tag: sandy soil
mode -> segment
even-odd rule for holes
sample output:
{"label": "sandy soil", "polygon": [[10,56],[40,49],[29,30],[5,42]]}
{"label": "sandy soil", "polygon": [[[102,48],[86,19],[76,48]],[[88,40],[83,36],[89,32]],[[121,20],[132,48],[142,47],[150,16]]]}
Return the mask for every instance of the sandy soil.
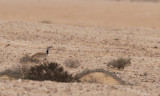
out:
{"label": "sandy soil", "polygon": [[[67,59],[71,57],[77,58],[80,61],[81,65],[79,68],[73,69],[67,69],[72,73],[81,71],[86,68],[92,69],[99,68],[103,68],[110,71],[114,72],[123,80],[134,85],[135,86],[119,85],[95,84],[73,83],[75,84],[59,83],[52,82],[20,81],[15,80],[7,81],[1,81],[0,83],[2,87],[1,95],[31,94],[30,95],[36,94],[43,95],[41,94],[49,95],[49,93],[53,95],[55,94],[57,95],[66,94],[64,90],[68,90],[69,95],[76,95],[80,94],[85,95],[98,95],[96,94],[103,95],[110,94],[110,96],[123,95],[127,96],[129,94],[133,96],[138,95],[151,95],[155,96],[159,94],[160,85],[159,68],[160,67],[159,62],[160,62],[159,58],[160,54],[159,50],[159,43],[160,41],[159,36],[160,34],[158,30],[147,28],[139,28],[135,29],[123,28],[86,27],[80,26],[62,25],[58,25],[33,23],[15,22],[1,21],[0,31],[1,33],[0,47],[1,53],[1,63],[0,70],[2,71],[8,68],[12,68],[16,67],[19,63],[19,59],[27,53],[33,54],[37,52],[44,52],[47,46],[53,45],[56,50],[52,50],[48,57],[49,61],[55,61],[62,64]],[[106,63],[112,59],[120,57],[128,57],[132,58],[132,64],[123,70],[114,70],[107,67]],[[57,92],[53,91],[54,87],[59,91]],[[77,87],[82,89],[76,89]],[[52,83],[54,86],[51,87]],[[42,87],[37,87],[41,85]],[[72,89],[69,90],[68,87]]]}
{"label": "sandy soil", "polygon": [[[83,0],[66,1],[62,0],[58,1],[54,0],[46,0],[48,1],[40,0],[17,0],[13,1],[5,0],[1,0],[0,3],[0,68],[1,72],[9,68],[14,68],[20,65],[19,60],[27,53],[33,54],[37,52],[44,52],[48,46],[54,46],[54,50],[51,51],[48,57],[48,61],[54,61],[64,65],[64,61],[72,57],[78,59],[80,62],[80,67],[73,69],[65,69],[72,73],[76,73],[87,68],[91,69],[102,68],[116,73],[115,74],[120,78],[126,82],[133,85],[117,85],[80,83],[65,83],[45,81],[20,80],[9,80],[6,76],[6,80],[0,78],[0,95],[3,96],[69,96],[139,96],[160,96],[160,59],[159,61],[160,53],[159,49],[160,47],[160,33],[159,31],[160,25],[158,21],[160,8],[159,3],[142,3],[136,2],[132,3],[128,2],[108,2],[101,0],[94,0],[91,4],[90,0],[83,1]],[[131,57],[131,65],[122,70],[112,69],[106,66],[108,61],[120,57]],[[36,23],[44,20],[51,21],[53,24]]]}
{"label": "sandy soil", "polygon": [[[33,22],[49,21],[55,24],[68,24],[93,26],[116,27],[145,27],[160,28],[160,22],[158,21],[160,18],[160,3],[148,2],[110,2],[106,0],[46,0],[13,0],[0,0],[0,19],[3,20],[9,20],[28,21]],[[124,1],[126,0],[121,0]]]}

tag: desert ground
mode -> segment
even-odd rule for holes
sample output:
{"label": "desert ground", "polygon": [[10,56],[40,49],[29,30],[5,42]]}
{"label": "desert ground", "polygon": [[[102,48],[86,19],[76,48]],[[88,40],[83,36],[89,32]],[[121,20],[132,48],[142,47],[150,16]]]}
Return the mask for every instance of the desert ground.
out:
{"label": "desert ground", "polygon": [[[45,52],[48,46],[53,46],[47,58],[48,61],[52,62],[56,62],[64,66],[67,71],[74,74],[86,69],[93,69],[102,68],[114,73],[118,77],[122,79],[127,84],[106,84],[100,83],[78,82],[65,83],[46,80],[44,81],[40,81],[17,79],[5,75],[0,77],[0,96],[160,96],[160,58],[160,22],[158,21],[160,18],[160,2],[145,1],[137,1],[121,0],[117,1],[97,0],[11,0],[0,0],[0,73],[8,69],[16,69],[16,67],[21,65],[19,61],[26,54],[32,55],[38,52]],[[107,62],[120,57],[127,58],[131,58],[131,64],[123,69],[120,70],[115,68],[111,68],[107,66]],[[76,68],[66,68],[64,62],[72,57],[80,62],[80,66]]]}

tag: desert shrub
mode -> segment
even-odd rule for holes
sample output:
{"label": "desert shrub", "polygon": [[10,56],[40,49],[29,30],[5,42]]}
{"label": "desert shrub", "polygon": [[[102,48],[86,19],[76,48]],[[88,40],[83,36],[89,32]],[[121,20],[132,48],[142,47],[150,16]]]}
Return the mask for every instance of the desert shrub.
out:
{"label": "desert shrub", "polygon": [[29,69],[27,73],[26,73],[24,78],[26,79],[37,80],[41,81],[46,80],[48,80],[60,82],[71,82],[76,81],[76,78],[70,74],[66,71],[64,71],[63,67],[58,64],[54,62],[48,63],[50,62],[46,62],[43,64],[34,66]]}
{"label": "desert shrub", "polygon": [[[33,66],[28,69],[25,74],[23,74],[21,73],[21,69],[17,68],[12,69],[8,69],[2,72],[0,72],[0,76],[5,76],[12,77],[16,79],[25,79],[41,81],[48,80],[59,82],[79,82],[83,82],[83,80],[81,81],[81,79],[91,73],[98,72],[104,73],[112,77],[116,80],[121,84],[124,85],[122,84],[127,84],[118,77],[116,76],[114,72],[110,72],[106,70],[102,69],[98,69],[90,70],[87,69],[77,73],[74,75],[70,74],[66,71],[64,70],[62,66],[60,66],[60,64],[53,62],[45,62],[42,64]],[[86,82],[91,83],[104,83],[100,81],[102,80],[96,79],[94,76],[88,80],[86,78]]]}
{"label": "desert shrub", "polygon": [[80,62],[76,59],[68,59],[64,61],[65,66],[69,68],[78,68],[80,66]]}
{"label": "desert shrub", "polygon": [[58,46],[60,47],[56,48],[57,51],[62,51],[63,52],[67,49],[64,47]]}
{"label": "desert shrub", "polygon": [[31,57],[27,54],[25,54],[22,58],[21,57],[19,62],[21,63],[25,63],[31,61]]}
{"label": "desert shrub", "polygon": [[119,58],[115,60],[114,58],[112,61],[108,62],[107,66],[119,69],[125,69],[123,68],[131,64],[131,58]]}
{"label": "desert shrub", "polygon": [[0,71],[0,76],[6,76],[11,77],[16,79],[21,78],[22,74],[21,73],[21,69],[19,68],[14,68],[12,69],[7,69],[1,72]]}
{"label": "desert shrub", "polygon": [[44,20],[39,23],[51,24],[53,22],[46,20]]}
{"label": "desert shrub", "polygon": [[30,56],[28,55],[30,54],[25,54],[22,58],[21,57],[19,62],[22,63],[20,64],[31,62],[38,63],[39,61],[35,59],[34,59]]}
{"label": "desert shrub", "polygon": [[21,73],[23,79],[24,74],[30,69],[30,67],[34,65],[33,63],[39,63],[39,61],[35,59],[34,59],[30,56],[28,55],[30,54],[25,54],[22,58],[21,57],[19,61],[20,65]]}

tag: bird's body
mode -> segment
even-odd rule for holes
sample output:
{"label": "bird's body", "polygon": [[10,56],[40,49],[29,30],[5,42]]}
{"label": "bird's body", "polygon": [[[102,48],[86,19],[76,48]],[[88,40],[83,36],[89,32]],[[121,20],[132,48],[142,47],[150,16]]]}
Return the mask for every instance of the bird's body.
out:
{"label": "bird's body", "polygon": [[51,47],[47,47],[47,51],[43,53],[44,52],[40,52],[36,53],[30,57],[34,60],[39,61],[41,61],[46,60],[49,53],[49,49],[54,47],[49,46]]}
{"label": "bird's body", "polygon": [[43,60],[47,58],[48,54],[40,52],[38,53],[37,53],[31,56],[31,58],[41,60]]}

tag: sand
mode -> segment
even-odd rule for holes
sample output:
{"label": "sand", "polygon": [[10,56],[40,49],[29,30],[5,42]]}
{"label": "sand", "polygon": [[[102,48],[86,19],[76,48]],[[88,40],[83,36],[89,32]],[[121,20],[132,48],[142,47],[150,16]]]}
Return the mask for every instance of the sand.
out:
{"label": "sand", "polygon": [[[160,3],[146,2],[136,2],[124,1],[120,2],[100,0],[67,0],[16,0],[12,1],[6,0],[1,0],[0,5],[0,72],[10,68],[15,68],[20,65],[19,60],[27,53],[32,55],[38,52],[45,52],[48,46],[53,46],[53,48],[48,56],[48,61],[53,61],[65,66],[64,61],[70,58],[75,58],[80,62],[80,66],[77,68],[67,68],[65,69],[71,73],[76,73],[86,69],[91,69],[102,68],[111,72],[113,72],[120,78],[127,83],[131,83],[129,85],[105,84],[89,83],[83,82],[65,83],[50,81],[34,81],[30,80],[12,79],[7,77],[0,78],[0,95],[3,96],[71,96],[160,96],[160,59],[159,61],[160,54],[159,48],[160,38],[160,26],[158,19],[160,16]],[[113,69],[107,66],[107,62],[120,57],[131,58],[131,65],[124,68],[123,70]],[[53,24],[39,23],[43,21],[49,21]]]}
{"label": "sand", "polygon": [[10,20],[27,21],[34,22],[49,21],[55,24],[67,24],[76,25],[89,26],[120,27],[150,27],[154,28],[156,27],[160,28],[160,23],[158,20],[160,16],[160,3],[148,2],[117,2],[113,1],[113,2],[105,0],[46,0],[16,0],[12,1],[8,0],[1,0],[0,3],[0,13],[1,11],[0,18],[2,20]]}

